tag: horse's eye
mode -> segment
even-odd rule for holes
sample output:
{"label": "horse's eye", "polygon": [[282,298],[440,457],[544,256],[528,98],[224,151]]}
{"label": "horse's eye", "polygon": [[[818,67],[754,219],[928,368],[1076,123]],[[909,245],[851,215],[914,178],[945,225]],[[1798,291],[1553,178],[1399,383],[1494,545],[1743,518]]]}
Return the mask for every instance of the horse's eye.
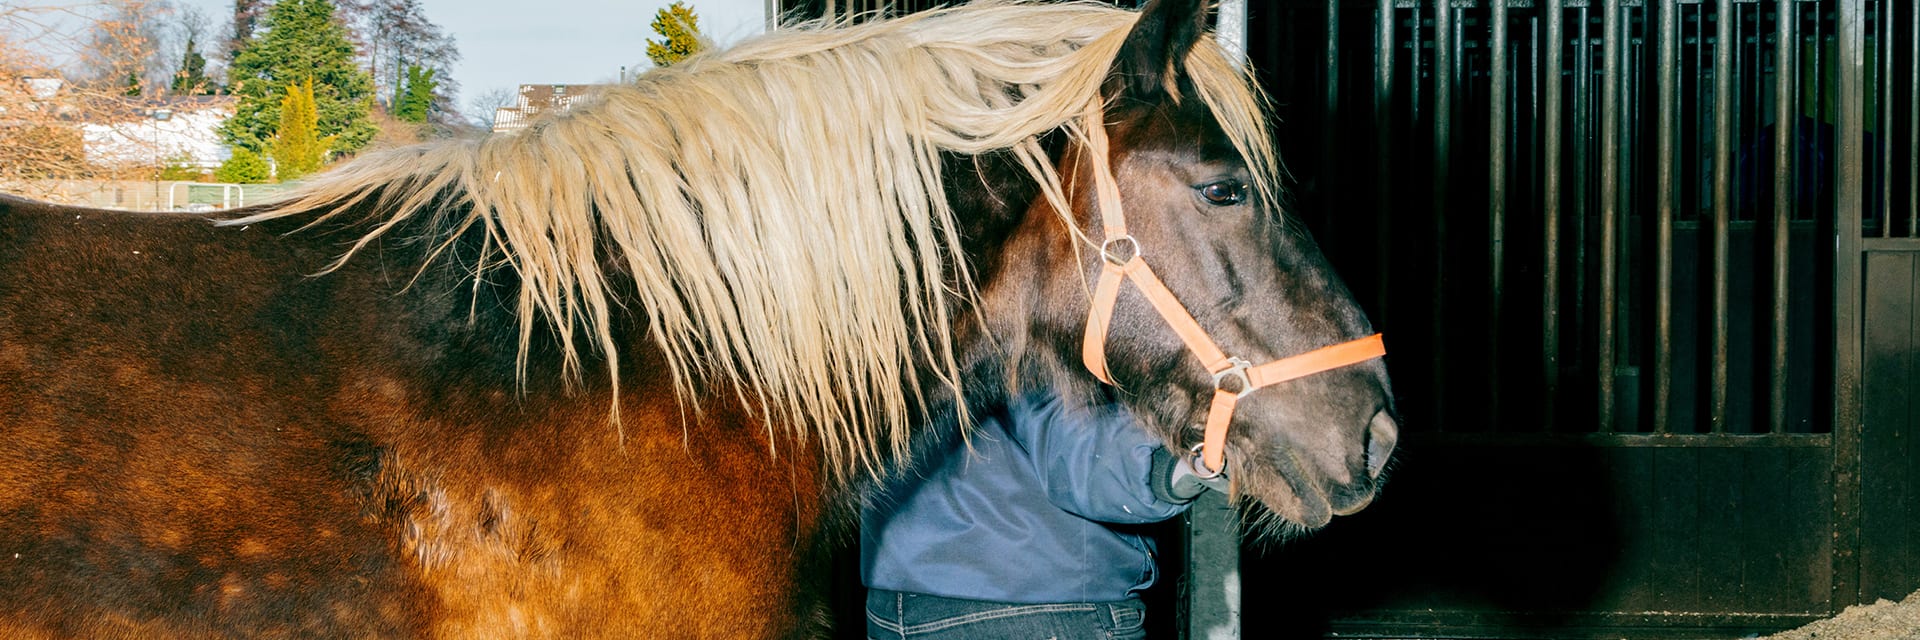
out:
{"label": "horse's eye", "polygon": [[1231,206],[1240,204],[1246,201],[1248,188],[1246,184],[1237,180],[1228,179],[1209,183],[1198,187],[1199,195],[1209,203],[1218,206]]}

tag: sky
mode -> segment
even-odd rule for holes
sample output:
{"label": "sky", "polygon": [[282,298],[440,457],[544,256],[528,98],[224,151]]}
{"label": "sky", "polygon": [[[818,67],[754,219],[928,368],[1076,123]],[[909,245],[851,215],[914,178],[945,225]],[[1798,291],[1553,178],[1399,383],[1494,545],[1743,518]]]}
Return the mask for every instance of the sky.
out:
{"label": "sky", "polygon": [[[471,99],[494,89],[516,89],[519,84],[577,84],[617,81],[622,65],[632,69],[650,66],[645,53],[645,40],[656,36],[649,26],[656,12],[672,0],[421,0],[428,18],[453,37],[463,58],[451,71],[462,88],[455,104],[466,112]],[[764,31],[766,0],[683,0],[697,15],[702,32],[719,44],[728,44]],[[232,0],[174,0],[179,4],[196,6],[219,24],[225,23],[232,10]]]}

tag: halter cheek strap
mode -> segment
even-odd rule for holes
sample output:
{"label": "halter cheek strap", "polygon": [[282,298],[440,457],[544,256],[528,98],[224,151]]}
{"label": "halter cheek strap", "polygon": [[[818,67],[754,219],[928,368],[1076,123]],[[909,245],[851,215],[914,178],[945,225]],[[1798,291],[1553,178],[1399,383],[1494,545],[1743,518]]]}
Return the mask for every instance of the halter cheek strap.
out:
{"label": "halter cheek strap", "polygon": [[1104,129],[1102,101],[1095,99],[1087,108],[1085,124],[1105,239],[1101,247],[1102,270],[1095,287],[1083,342],[1083,362],[1100,381],[1113,384],[1104,353],[1107,336],[1122,281],[1131,281],[1214,378],[1215,392],[1208,411],[1201,450],[1202,473],[1224,471],[1224,443],[1238,400],[1260,388],[1385,356],[1385,348],[1380,333],[1255,366],[1250,361],[1224,353],[1142,258],[1142,247],[1127,231],[1117,185],[1110,166],[1109,143]]}

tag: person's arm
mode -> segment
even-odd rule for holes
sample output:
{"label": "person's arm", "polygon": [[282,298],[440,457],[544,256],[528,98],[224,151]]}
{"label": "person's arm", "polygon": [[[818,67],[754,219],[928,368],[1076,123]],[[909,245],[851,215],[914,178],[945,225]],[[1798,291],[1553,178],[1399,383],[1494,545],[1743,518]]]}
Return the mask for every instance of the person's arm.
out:
{"label": "person's arm", "polygon": [[1006,428],[1017,444],[1026,451],[1049,501],[1062,509],[1088,519],[1117,524],[1153,523],[1176,515],[1186,509],[1186,501],[1170,500],[1154,489],[1155,455],[1163,447],[1120,406],[1086,409],[1066,407],[1056,396],[1030,395],[1010,405]]}

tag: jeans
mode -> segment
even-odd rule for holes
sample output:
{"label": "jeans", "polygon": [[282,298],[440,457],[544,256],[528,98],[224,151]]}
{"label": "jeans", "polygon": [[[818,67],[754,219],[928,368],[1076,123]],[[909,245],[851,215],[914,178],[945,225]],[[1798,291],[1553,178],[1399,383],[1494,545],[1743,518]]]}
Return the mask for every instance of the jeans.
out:
{"label": "jeans", "polygon": [[866,626],[868,640],[964,640],[982,639],[1033,640],[1136,640],[1145,638],[1143,604],[1138,600],[1090,603],[1021,604],[966,600],[872,589],[867,595]]}

